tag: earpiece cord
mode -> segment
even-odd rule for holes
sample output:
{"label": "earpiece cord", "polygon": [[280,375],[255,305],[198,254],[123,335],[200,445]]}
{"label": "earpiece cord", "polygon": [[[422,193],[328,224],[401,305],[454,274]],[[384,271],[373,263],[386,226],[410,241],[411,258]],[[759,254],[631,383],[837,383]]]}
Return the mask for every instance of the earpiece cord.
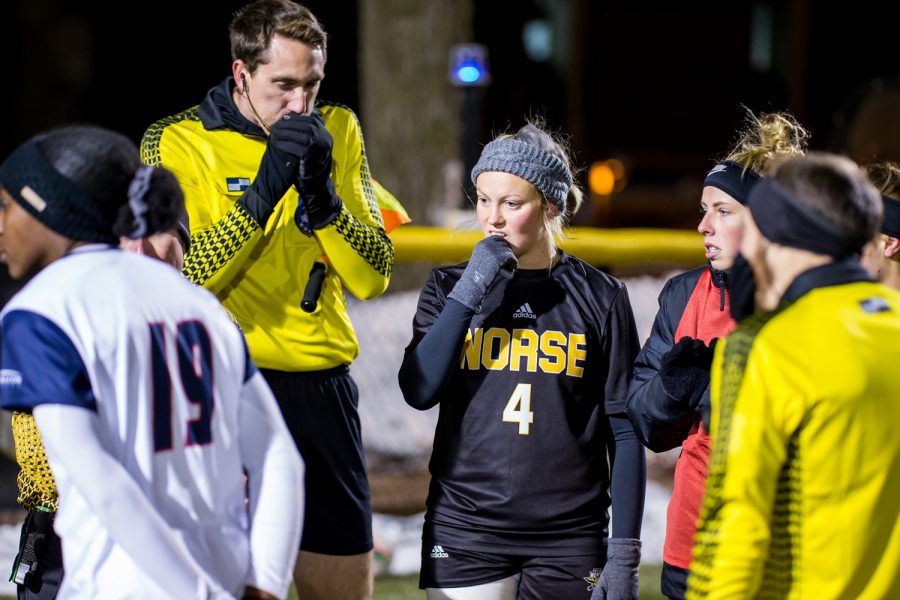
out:
{"label": "earpiece cord", "polygon": [[267,135],[270,135],[271,128],[262,118],[255,109],[249,94],[249,87],[245,76],[242,73],[241,77],[243,94],[245,97],[258,123]]}

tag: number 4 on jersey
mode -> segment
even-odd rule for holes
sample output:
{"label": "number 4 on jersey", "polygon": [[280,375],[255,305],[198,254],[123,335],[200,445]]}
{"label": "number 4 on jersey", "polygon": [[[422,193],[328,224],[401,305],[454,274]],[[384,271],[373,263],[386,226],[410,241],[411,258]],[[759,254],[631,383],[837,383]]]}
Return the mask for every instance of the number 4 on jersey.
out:
{"label": "number 4 on jersey", "polygon": [[531,410],[531,384],[520,383],[515,388],[506,406],[503,411],[502,418],[503,422],[508,422],[519,423],[519,435],[529,435],[530,424],[534,422],[534,414]]}

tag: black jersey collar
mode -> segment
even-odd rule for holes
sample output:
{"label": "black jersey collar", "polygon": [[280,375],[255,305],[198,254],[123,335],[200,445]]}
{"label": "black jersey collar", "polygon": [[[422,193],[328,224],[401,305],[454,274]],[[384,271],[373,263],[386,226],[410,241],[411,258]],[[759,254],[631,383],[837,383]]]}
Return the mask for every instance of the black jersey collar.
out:
{"label": "black jersey collar", "polygon": [[557,252],[559,256],[558,260],[548,269],[547,268],[531,269],[515,269],[514,278],[528,280],[542,279],[547,277],[555,270],[561,266],[569,262],[569,258],[567,254],[557,247]]}
{"label": "black jersey collar", "polygon": [[199,108],[199,117],[205,129],[211,130],[227,128],[242,134],[265,138],[266,134],[260,126],[246,119],[237,108],[232,97],[233,79],[228,77],[218,85],[210,89]]}
{"label": "black jersey collar", "polygon": [[866,281],[870,282],[875,281],[859,263],[857,258],[850,258],[812,268],[798,275],[789,286],[781,298],[781,302],[792,301],[797,299],[814,289],[836,285]]}

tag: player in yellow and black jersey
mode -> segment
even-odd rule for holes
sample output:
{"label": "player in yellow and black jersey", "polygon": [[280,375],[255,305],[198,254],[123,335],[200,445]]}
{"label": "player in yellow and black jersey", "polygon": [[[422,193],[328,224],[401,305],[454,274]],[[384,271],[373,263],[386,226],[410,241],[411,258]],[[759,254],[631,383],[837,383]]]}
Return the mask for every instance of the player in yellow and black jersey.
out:
{"label": "player in yellow and black jersey", "polygon": [[900,292],[874,282],[858,262],[860,251],[878,229],[882,200],[859,168],[847,158],[815,153],[778,163],[771,179],[765,179],[752,190],[743,219],[741,253],[732,270],[732,314],[741,322],[734,333],[717,346],[712,371],[712,453],[688,587],[688,598],[756,598],[877,599],[900,597],[900,446],[894,416],[900,413],[900,393],[896,372],[900,357]]}
{"label": "player in yellow and black jersey", "polygon": [[[236,13],[230,27],[233,60],[231,76],[211,90],[199,106],[154,123],[145,133],[141,150],[145,163],[164,165],[176,174],[183,188],[190,218],[192,247],[185,259],[185,276],[215,292],[243,329],[253,358],[270,384],[307,466],[308,489],[304,533],[294,579],[301,597],[364,598],[371,594],[370,552],[372,548],[370,500],[357,411],[358,392],[347,368],[358,354],[358,344],[345,306],[344,287],[361,299],[375,298],[387,288],[394,254],[379,207],[392,198],[370,178],[359,122],[348,108],[316,100],[326,63],[327,36],[315,17],[305,8],[288,0],[257,0]],[[324,272],[320,292],[314,288]]]}

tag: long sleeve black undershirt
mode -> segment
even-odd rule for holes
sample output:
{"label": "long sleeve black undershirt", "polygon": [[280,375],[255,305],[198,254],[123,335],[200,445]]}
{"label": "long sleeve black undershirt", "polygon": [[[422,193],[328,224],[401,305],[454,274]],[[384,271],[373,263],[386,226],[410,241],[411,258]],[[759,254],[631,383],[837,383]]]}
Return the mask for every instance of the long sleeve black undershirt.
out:
{"label": "long sleeve black undershirt", "polygon": [[620,538],[640,538],[646,483],[646,465],[645,452],[640,440],[631,423],[624,413],[607,416],[613,440],[608,446],[612,465],[611,482],[610,486],[612,513],[612,530],[611,537]]}
{"label": "long sleeve black undershirt", "polygon": [[398,375],[400,387],[406,401],[409,405],[420,410],[426,410],[436,405],[440,398],[440,393],[451,374],[458,357],[469,324],[475,313],[472,309],[453,299],[449,299],[443,309],[426,335],[414,346],[408,347]]}

